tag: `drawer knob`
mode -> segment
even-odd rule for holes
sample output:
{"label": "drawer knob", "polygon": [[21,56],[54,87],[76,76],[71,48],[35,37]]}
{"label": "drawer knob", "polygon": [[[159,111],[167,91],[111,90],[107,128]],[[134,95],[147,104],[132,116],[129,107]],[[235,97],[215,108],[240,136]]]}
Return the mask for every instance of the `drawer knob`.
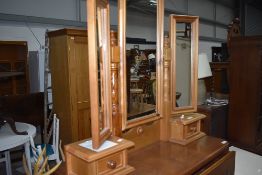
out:
{"label": "drawer knob", "polygon": [[113,169],[115,169],[117,164],[117,162],[113,160],[109,160],[107,163],[108,168]]}

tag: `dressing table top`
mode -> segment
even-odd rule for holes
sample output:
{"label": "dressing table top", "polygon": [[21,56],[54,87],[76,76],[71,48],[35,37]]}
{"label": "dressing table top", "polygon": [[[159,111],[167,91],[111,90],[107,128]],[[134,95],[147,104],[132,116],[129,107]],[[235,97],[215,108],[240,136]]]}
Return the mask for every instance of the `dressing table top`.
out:
{"label": "dressing table top", "polygon": [[152,175],[153,174],[163,174],[167,175],[172,174],[191,174],[197,171],[220,155],[222,155],[228,151],[228,143],[220,143],[224,140],[208,136],[205,136],[185,146],[169,142],[157,142],[144,148],[138,150],[130,153],[128,158],[129,164],[135,168],[134,174]]}

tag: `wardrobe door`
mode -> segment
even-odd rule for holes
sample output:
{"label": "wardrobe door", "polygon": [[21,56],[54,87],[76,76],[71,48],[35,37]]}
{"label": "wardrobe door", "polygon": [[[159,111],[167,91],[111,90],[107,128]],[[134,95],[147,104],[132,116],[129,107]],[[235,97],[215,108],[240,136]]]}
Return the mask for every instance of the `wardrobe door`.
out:
{"label": "wardrobe door", "polygon": [[91,137],[90,112],[89,87],[89,77],[88,58],[88,54],[87,50],[88,48],[87,41],[87,37],[79,36],[70,36],[69,43],[70,50],[69,51],[70,78],[71,94],[71,98],[73,106],[72,115],[75,127],[72,131],[74,136],[78,139],[74,141],[85,139]]}

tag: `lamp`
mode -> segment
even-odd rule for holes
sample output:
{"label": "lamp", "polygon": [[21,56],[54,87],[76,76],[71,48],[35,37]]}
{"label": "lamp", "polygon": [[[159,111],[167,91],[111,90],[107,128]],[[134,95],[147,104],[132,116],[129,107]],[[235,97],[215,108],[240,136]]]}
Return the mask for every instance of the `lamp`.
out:
{"label": "lamp", "polygon": [[204,103],[206,99],[206,90],[205,85],[204,78],[212,76],[212,74],[208,59],[207,54],[205,53],[201,53],[199,54],[198,69],[198,99],[198,103],[199,105]]}

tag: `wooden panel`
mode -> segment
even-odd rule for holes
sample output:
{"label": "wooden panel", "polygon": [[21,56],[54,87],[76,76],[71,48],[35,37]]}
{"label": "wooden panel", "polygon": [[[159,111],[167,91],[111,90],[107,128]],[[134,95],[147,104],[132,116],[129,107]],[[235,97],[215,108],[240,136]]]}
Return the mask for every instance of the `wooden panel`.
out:
{"label": "wooden panel", "polygon": [[[61,122],[60,121],[61,138],[65,144],[84,139],[91,137],[90,124],[90,111],[89,88],[89,84],[88,51],[87,39],[86,35],[79,35],[85,31],[69,30],[64,29],[61,31],[51,32],[50,36],[50,63],[52,78],[54,112],[56,112],[60,118]],[[76,36],[72,35],[76,33]],[[67,34],[69,35],[62,35]]]}
{"label": "wooden panel", "polygon": [[66,153],[67,162],[66,160],[67,168],[67,174],[70,175],[81,175],[79,174],[91,175],[96,174],[97,170],[96,169],[95,162],[89,163],[67,152]]}
{"label": "wooden panel", "polygon": [[79,109],[78,108],[77,114],[78,112],[77,118],[78,116],[78,136],[77,140],[81,140],[83,139],[90,138],[91,136],[91,130],[90,132],[91,124],[91,117],[90,119],[91,112],[89,108],[90,108],[88,105],[88,109],[83,110]]}
{"label": "wooden panel", "polygon": [[197,121],[188,125],[185,125],[184,130],[184,134],[185,138],[188,138],[193,136],[199,133],[200,131],[198,129],[199,125],[198,127],[199,123],[199,121]]}
{"label": "wooden panel", "polygon": [[195,174],[199,175],[197,174],[202,175],[234,175],[235,169],[235,152],[228,152],[228,153],[218,160],[213,163],[209,167],[202,171],[198,173]]}
{"label": "wooden panel", "polygon": [[90,120],[90,112],[89,89],[89,83],[88,54],[87,49],[88,51],[87,39],[86,37],[74,36],[68,36],[69,57],[68,60],[69,66],[68,70],[69,72],[70,92],[72,107],[72,129],[71,131],[73,135],[72,141],[76,141],[91,137]]}
{"label": "wooden panel", "polygon": [[236,37],[232,38],[231,49],[230,75],[230,82],[229,109],[228,132],[228,138],[233,142],[239,146],[243,148],[248,147],[252,149],[257,143],[257,130],[258,120],[260,109],[261,96],[258,94],[261,94],[261,53],[262,37]]}
{"label": "wooden panel", "polygon": [[60,120],[60,136],[64,144],[69,143],[72,141],[72,131],[71,133],[72,126],[71,115],[72,117],[71,110],[72,106],[71,106],[69,81],[68,62],[68,52],[67,48],[68,46],[67,41],[67,37],[65,36],[60,36],[56,37],[50,38],[50,67],[52,76],[51,77],[52,84],[53,104],[53,108],[55,113],[57,113]]}
{"label": "wooden panel", "polygon": [[48,35],[50,37],[52,37],[64,35],[79,36],[87,37],[87,31],[82,29],[70,29],[67,28],[59,30],[49,32]]}
{"label": "wooden panel", "polygon": [[129,140],[133,141],[135,144],[135,148],[129,151],[133,151],[142,148],[158,141],[159,141],[160,137],[160,126],[159,121],[155,121],[150,123],[135,127],[123,133],[122,137]]}

